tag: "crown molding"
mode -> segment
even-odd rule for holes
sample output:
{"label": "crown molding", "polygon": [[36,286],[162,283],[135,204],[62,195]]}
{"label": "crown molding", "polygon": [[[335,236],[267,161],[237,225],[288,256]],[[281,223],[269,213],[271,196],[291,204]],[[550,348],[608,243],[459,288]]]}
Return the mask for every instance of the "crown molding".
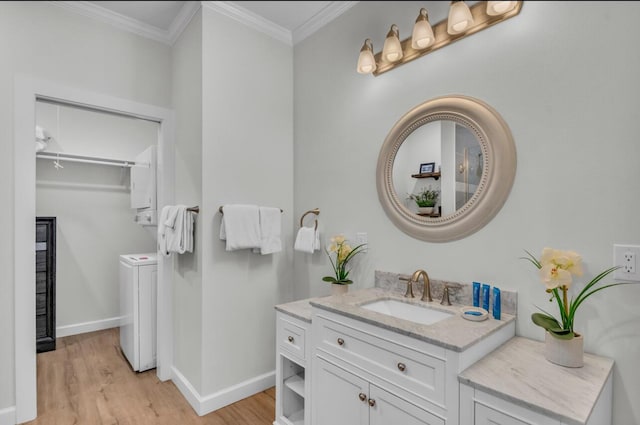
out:
{"label": "crown molding", "polygon": [[175,17],[170,26],[168,33],[170,44],[173,45],[188,25],[192,19],[201,7],[201,1],[185,1],[177,16]]}
{"label": "crown molding", "polygon": [[291,31],[240,6],[236,2],[224,1],[202,1],[203,6],[222,14],[268,35],[291,46],[306,38],[357,4],[359,1],[333,1],[310,19],[292,31]]}
{"label": "crown molding", "polygon": [[179,13],[172,23],[168,31],[112,11],[97,5],[88,1],[48,1],[49,4],[64,8],[87,17],[98,20],[116,27],[122,30],[129,32],[172,46],[200,7],[200,2],[196,1],[185,1]]}
{"label": "crown molding", "polygon": [[293,45],[292,36],[291,32],[285,28],[232,2],[226,1],[203,1],[202,5],[210,9],[268,35],[277,40],[291,46]]}
{"label": "crown molding", "polygon": [[323,9],[307,21],[293,31],[292,39],[294,45],[308,37],[330,22],[338,17],[360,2],[358,1],[333,1]]}

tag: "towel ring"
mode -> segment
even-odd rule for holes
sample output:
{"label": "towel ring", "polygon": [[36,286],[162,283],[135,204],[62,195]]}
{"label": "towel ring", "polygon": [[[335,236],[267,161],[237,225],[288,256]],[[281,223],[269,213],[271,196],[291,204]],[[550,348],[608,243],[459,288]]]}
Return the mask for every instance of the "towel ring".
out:
{"label": "towel ring", "polygon": [[[303,221],[306,215],[311,214],[315,214],[316,216],[320,214],[320,212],[319,208],[315,208],[306,212],[301,216],[300,223],[300,227],[303,227]],[[315,230],[317,230],[318,224],[317,218],[315,221]]]}

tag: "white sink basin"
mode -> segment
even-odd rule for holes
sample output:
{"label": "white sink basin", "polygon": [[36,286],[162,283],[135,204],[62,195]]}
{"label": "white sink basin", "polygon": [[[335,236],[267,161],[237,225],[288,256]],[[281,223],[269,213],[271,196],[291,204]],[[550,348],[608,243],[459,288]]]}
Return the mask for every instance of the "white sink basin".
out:
{"label": "white sink basin", "polygon": [[360,306],[365,309],[391,316],[397,318],[429,325],[451,317],[452,313],[442,311],[403,302],[391,299],[386,299],[368,303]]}

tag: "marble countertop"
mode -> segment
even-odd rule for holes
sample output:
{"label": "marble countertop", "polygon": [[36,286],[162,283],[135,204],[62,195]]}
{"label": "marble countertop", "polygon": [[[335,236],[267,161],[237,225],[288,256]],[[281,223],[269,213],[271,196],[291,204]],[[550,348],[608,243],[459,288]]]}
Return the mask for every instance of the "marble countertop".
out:
{"label": "marble countertop", "polygon": [[[501,314],[501,320],[495,320],[491,316],[487,319],[479,322],[467,320],[461,317],[460,313],[461,305],[446,306],[440,305],[439,301],[427,302],[421,302],[419,298],[409,299],[395,292],[378,288],[351,291],[344,295],[304,300],[311,306],[341,314],[412,337],[458,352],[463,351],[479,341],[510,323],[515,321],[515,316],[507,314]],[[359,306],[380,299],[393,299],[403,302],[424,306],[453,313],[450,317],[433,324],[425,325],[410,321],[397,318],[365,309]]]}
{"label": "marble countertop", "polygon": [[310,301],[316,298],[310,298],[297,301],[276,305],[275,308],[276,310],[287,314],[306,322],[311,323],[312,307]]}
{"label": "marble countertop", "polygon": [[584,366],[580,368],[567,368],[550,363],[544,356],[544,343],[521,337],[515,337],[467,369],[459,375],[459,382],[463,383],[556,419],[564,423],[577,424],[585,424],[589,418],[593,407],[613,368],[613,360],[590,354],[584,353]]}

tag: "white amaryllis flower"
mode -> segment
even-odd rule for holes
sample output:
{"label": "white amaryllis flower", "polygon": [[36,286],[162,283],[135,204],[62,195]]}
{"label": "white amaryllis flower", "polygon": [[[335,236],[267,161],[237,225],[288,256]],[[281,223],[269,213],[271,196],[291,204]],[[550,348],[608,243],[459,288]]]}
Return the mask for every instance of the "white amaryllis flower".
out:
{"label": "white amaryllis flower", "polygon": [[542,281],[545,285],[548,290],[556,288],[560,288],[564,287],[569,288],[572,282],[572,278],[570,272],[551,263],[543,266],[540,270],[540,276]]}

